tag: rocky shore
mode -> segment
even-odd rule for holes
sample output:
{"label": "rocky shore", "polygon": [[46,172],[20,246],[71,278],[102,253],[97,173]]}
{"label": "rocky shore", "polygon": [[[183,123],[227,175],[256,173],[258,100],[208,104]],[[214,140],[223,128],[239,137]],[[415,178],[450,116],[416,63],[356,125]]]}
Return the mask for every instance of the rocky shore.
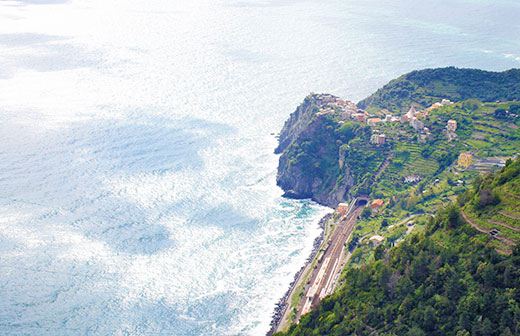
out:
{"label": "rocky shore", "polygon": [[290,305],[289,301],[291,296],[293,292],[297,286],[299,280],[308,264],[315,258],[323,242],[325,231],[325,226],[329,218],[331,218],[333,214],[327,214],[319,221],[319,225],[322,230],[321,234],[317,237],[315,239],[313,243],[313,248],[311,253],[304,264],[299,271],[295,274],[294,279],[290,284],[289,288],[284,295],[275,306],[274,312],[270,324],[271,327],[267,334],[269,336],[273,335],[276,331]]}

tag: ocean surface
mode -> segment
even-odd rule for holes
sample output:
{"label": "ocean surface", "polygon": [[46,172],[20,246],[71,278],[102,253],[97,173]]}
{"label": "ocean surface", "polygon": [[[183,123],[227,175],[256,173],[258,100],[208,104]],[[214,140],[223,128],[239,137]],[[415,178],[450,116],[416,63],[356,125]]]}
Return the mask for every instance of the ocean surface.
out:
{"label": "ocean surface", "polygon": [[330,210],[307,200],[285,200],[275,181],[278,157],[272,153],[277,143],[273,133],[279,132],[285,120],[309,92],[328,92],[357,102],[397,76],[415,69],[450,66],[503,70],[520,66],[520,2],[489,0],[442,0],[430,1],[336,0],[314,1],[284,0],[247,1],[113,0],[2,0],[0,6],[0,335],[262,335],[267,331],[274,307],[305,260],[319,231],[318,220]]}

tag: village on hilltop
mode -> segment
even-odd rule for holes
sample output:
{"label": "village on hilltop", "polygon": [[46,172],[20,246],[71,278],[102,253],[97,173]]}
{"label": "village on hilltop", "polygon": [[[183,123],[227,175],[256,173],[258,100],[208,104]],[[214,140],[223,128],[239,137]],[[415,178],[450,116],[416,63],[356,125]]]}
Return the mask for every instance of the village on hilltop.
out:
{"label": "village on hilltop", "polygon": [[[318,107],[317,116],[331,114],[340,116],[339,124],[344,124],[346,120],[351,120],[356,122],[365,123],[372,128],[373,133],[370,139],[370,144],[377,146],[383,146],[390,138],[377,127],[388,123],[393,123],[408,124],[416,133],[418,142],[424,144],[431,135],[430,129],[425,126],[424,119],[430,115],[428,114],[432,111],[454,103],[448,99],[444,99],[423,110],[418,109],[413,105],[399,116],[392,115],[389,111],[385,110],[380,111],[385,117],[371,115],[365,110],[358,108],[355,103],[349,100],[344,100],[331,94],[318,94],[311,92],[310,95],[314,100]],[[503,167],[505,164],[505,158],[487,158],[481,159],[477,158],[470,152],[460,152],[457,162],[457,167],[464,169],[471,169],[483,172],[488,172],[495,167]],[[448,141],[456,140],[458,138],[457,131],[458,124],[456,120],[448,119],[443,133]],[[421,177],[416,174],[408,176],[404,179],[406,183],[411,183],[420,181]],[[402,139],[406,138],[404,131],[398,130],[393,136]]]}
{"label": "village on hilltop", "polygon": [[[389,110],[381,110],[378,116],[372,115],[367,111],[357,107],[351,100],[344,100],[331,94],[319,94],[311,93],[310,96],[314,101],[318,109],[316,112],[316,116],[331,115],[337,116],[337,122],[341,125],[348,121],[364,123],[372,128],[372,133],[369,144],[378,147],[384,146],[390,141],[400,141],[406,143],[413,143],[425,146],[429,137],[432,136],[431,130],[425,126],[425,122],[432,111],[446,106],[453,105],[452,101],[445,98],[425,109],[420,109],[414,104],[399,116],[392,115]],[[482,173],[486,173],[497,167],[504,167],[507,158],[478,158],[470,151],[464,151],[459,153],[457,158],[453,165],[454,172],[475,171]],[[457,120],[449,119],[444,121],[445,125],[441,135],[447,143],[458,140],[457,130],[459,126]],[[403,177],[403,183],[414,184],[420,182],[424,177],[416,173]],[[368,205],[372,212],[377,212],[386,202],[382,199],[373,199]],[[340,203],[336,210],[337,215],[343,216],[348,211],[349,203]],[[380,244],[377,236],[373,244]],[[344,166],[343,161],[340,157],[340,167]],[[463,181],[456,181],[459,185]],[[438,183],[438,179],[432,183]],[[403,127],[408,124],[409,128]]]}

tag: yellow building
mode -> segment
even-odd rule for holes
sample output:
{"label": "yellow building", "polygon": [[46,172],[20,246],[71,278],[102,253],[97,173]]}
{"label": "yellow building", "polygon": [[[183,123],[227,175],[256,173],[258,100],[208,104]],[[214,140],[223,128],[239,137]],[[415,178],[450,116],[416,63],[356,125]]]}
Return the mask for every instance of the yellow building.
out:
{"label": "yellow building", "polygon": [[460,167],[467,168],[471,166],[472,164],[472,154],[470,153],[460,153],[459,157],[458,158],[458,166]]}

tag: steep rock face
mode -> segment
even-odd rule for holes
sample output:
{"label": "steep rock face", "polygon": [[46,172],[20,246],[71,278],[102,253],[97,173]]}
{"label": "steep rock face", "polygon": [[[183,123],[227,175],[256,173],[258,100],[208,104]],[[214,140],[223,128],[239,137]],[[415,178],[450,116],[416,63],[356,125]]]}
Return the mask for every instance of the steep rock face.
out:
{"label": "steep rock face", "polygon": [[310,198],[323,205],[333,207],[349,198],[349,191],[353,184],[354,180],[346,163],[340,167],[340,146],[349,142],[355,135],[350,127],[342,127],[344,121],[336,114],[316,114],[324,106],[315,95],[310,95],[304,101],[291,115],[289,119],[285,124],[280,137],[280,144],[277,149],[277,153],[283,151],[279,161],[277,183],[285,192],[284,196],[292,198]]}
{"label": "steep rock face", "polygon": [[305,98],[302,104],[293,112],[285,123],[280,133],[279,140],[279,144],[275,151],[276,155],[282,153],[306,128],[310,124],[318,109],[317,102],[312,94]]}

